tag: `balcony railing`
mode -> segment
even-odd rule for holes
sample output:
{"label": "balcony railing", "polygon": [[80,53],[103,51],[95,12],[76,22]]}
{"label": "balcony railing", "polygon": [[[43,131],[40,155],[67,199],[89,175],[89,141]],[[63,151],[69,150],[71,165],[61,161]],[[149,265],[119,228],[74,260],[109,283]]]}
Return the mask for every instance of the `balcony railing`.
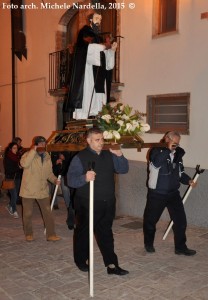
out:
{"label": "balcony railing", "polygon": [[66,92],[67,87],[69,78],[70,64],[71,58],[72,60],[72,55],[70,54],[68,49],[67,49],[55,52],[49,54],[49,92],[51,93],[56,92],[62,90]]}
{"label": "balcony railing", "polygon": [[[49,54],[49,93],[52,95],[65,95],[67,91],[70,79],[71,65],[73,55],[70,53],[68,48],[63,50],[54,52]],[[120,72],[119,59],[120,57],[119,48],[116,52],[115,62],[115,66],[113,72],[113,77],[112,82],[114,83],[118,83],[120,82],[119,77]]]}

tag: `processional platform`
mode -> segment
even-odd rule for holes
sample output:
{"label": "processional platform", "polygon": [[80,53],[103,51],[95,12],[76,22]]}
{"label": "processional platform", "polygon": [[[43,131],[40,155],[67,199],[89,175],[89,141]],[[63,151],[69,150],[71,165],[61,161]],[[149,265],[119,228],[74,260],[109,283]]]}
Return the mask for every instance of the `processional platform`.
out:
{"label": "processional platform", "polygon": [[[85,136],[87,130],[94,127],[98,127],[98,123],[96,119],[87,119],[83,120],[74,120],[67,122],[65,130],[61,130],[53,131],[47,141],[47,151],[50,152],[76,151],[80,151],[85,148],[86,148],[87,144]],[[142,148],[159,147],[165,146],[163,143],[144,143],[143,139],[138,135],[135,136],[128,135],[122,136],[119,140],[113,141],[105,141],[103,149],[106,150],[110,148],[115,149],[124,148],[128,149],[133,148],[140,152]]]}

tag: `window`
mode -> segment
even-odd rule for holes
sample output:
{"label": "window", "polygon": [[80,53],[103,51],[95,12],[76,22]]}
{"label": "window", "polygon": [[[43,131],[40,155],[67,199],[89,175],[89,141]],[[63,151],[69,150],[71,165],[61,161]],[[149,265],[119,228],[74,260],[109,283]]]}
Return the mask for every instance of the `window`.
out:
{"label": "window", "polygon": [[177,31],[177,15],[178,0],[154,0],[153,21],[153,36],[157,36],[163,34],[171,33]]}
{"label": "window", "polygon": [[189,134],[189,115],[190,97],[190,93],[182,93],[180,94],[171,94],[159,95],[147,96],[147,121],[150,125],[151,129],[150,132],[155,133],[164,133],[171,130],[176,130],[184,134]]}

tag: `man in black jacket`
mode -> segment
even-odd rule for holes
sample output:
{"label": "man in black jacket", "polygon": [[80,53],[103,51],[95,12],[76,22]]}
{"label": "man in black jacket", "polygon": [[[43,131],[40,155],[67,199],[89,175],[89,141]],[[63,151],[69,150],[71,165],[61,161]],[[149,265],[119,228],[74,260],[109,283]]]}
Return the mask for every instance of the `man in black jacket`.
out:
{"label": "man in black jacket", "polygon": [[94,233],[104,261],[108,274],[121,275],[127,275],[129,272],[119,267],[117,256],[114,251],[114,242],[112,229],[112,225],[115,214],[115,190],[114,173],[124,174],[128,172],[128,162],[120,150],[114,150],[106,151],[102,150],[104,143],[103,134],[101,130],[97,128],[91,128],[87,133],[87,139],[88,147],[78,153],[73,159],[69,167],[68,174],[68,185],[76,189],[74,201],[75,205],[76,221],[76,227],[74,231],[74,260],[78,268],[83,272],[87,272],[89,268],[87,262],[89,259],[89,182],[94,180]]}
{"label": "man in black jacket", "polygon": [[[74,229],[74,219],[73,198],[73,193],[71,193],[70,189],[67,185],[67,174],[70,163],[73,157],[77,152],[69,151],[65,151],[61,152],[52,152],[51,157],[53,167],[53,171],[54,175],[58,177],[60,174],[61,176],[61,187],[62,193],[67,209],[68,213],[66,222],[68,227],[70,230]],[[53,207],[55,209],[59,209],[58,204],[58,199],[56,196]]]}
{"label": "man in black jacket", "polygon": [[189,249],[186,245],[186,233],[185,235],[187,224],[186,217],[181,197],[179,191],[180,184],[191,185],[193,188],[196,184],[184,171],[182,158],[186,152],[178,146],[181,138],[179,133],[171,130],[165,137],[165,141],[167,144],[167,148],[152,148],[149,157],[149,173],[148,188],[147,201],[144,213],[143,227],[145,248],[147,252],[151,253],[155,252],[154,244],[154,240],[156,229],[156,225],[166,206],[174,224],[173,226],[175,249],[175,254],[191,256],[196,254],[196,251]]}

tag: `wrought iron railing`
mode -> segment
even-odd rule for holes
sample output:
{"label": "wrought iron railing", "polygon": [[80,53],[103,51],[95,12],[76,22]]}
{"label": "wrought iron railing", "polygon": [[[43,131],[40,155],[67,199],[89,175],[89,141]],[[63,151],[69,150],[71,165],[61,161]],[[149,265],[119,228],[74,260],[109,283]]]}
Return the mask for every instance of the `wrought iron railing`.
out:
{"label": "wrought iron railing", "polygon": [[72,56],[73,55],[69,53],[69,49],[65,49],[60,51],[54,52],[49,54],[49,92],[57,91],[58,90],[67,88],[69,76],[70,67],[70,63]]}
{"label": "wrought iron railing", "polygon": [[[49,92],[52,93],[56,92],[61,91],[64,93],[66,93],[69,83],[71,69],[72,55],[69,51],[69,49],[68,48],[63,50],[54,52],[53,53],[49,53]],[[115,67],[113,71],[113,75],[112,82],[120,83],[120,78],[119,76],[120,72],[119,60],[120,62],[120,57],[119,48],[116,52],[116,58]]]}

